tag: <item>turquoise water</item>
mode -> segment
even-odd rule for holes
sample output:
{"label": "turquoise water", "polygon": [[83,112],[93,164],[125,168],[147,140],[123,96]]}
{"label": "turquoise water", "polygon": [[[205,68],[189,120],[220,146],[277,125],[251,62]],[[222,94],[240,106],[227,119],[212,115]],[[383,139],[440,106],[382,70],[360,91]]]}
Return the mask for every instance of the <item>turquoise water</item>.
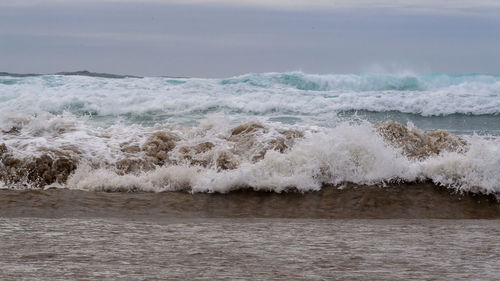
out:
{"label": "turquoise water", "polygon": [[222,114],[236,123],[251,119],[297,125],[329,127],[336,126],[339,121],[363,119],[372,122],[378,122],[393,119],[405,124],[410,122],[425,129],[444,129],[461,134],[500,134],[500,76],[480,74],[414,74],[410,73],[392,74],[344,74],[316,75],[299,72],[284,73],[257,73],[222,79],[178,78],[155,77],[114,79],[99,77],[52,75],[20,77],[0,76],[0,108],[3,119],[8,119],[10,114],[23,114],[31,116],[46,112],[58,115],[66,112],[78,117],[84,116],[92,124],[106,127],[119,122],[149,126],[164,123],[195,126],[208,115]]}

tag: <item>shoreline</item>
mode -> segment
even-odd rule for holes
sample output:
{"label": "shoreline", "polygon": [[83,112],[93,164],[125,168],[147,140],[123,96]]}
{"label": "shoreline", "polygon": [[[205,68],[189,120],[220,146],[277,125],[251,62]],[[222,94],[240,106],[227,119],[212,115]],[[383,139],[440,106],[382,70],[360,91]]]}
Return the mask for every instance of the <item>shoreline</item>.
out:
{"label": "shoreline", "polygon": [[449,189],[429,183],[407,183],[403,184],[391,184],[385,187],[348,185],[341,189],[331,186],[325,186],[319,191],[303,193],[297,192],[280,193],[245,190],[238,190],[223,194],[217,193],[198,193],[192,194],[185,192],[141,193],[127,193],[117,192],[111,193],[64,189],[34,190],[0,190],[0,217],[80,218],[102,218],[135,219],[152,221],[171,219],[224,218],[271,218],[294,219],[500,219],[500,203],[494,195],[488,195],[468,193],[459,194]]}

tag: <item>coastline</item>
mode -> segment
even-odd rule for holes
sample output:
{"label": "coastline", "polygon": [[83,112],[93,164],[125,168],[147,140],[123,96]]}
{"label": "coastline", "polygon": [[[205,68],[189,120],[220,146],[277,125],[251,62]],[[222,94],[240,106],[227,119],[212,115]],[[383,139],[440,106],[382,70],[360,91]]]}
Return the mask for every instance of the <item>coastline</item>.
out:
{"label": "coastline", "polygon": [[279,193],[245,190],[233,191],[225,194],[215,193],[206,193],[166,192],[156,193],[94,192],[66,189],[30,190],[0,190],[0,217],[78,218],[109,218],[157,221],[172,219],[223,218],[269,218],[292,219],[500,219],[500,203],[495,196],[470,193],[459,194],[449,189],[429,183],[405,183],[403,184],[391,184],[386,187],[347,185],[341,189],[333,186],[325,186],[319,191],[302,193],[298,192]]}

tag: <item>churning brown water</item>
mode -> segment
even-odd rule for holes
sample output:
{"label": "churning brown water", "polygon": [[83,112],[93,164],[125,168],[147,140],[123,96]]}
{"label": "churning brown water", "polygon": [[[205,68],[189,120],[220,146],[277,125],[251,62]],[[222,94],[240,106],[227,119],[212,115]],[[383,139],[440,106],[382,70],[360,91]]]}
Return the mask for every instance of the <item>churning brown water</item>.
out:
{"label": "churning brown water", "polygon": [[281,193],[245,190],[239,190],[224,194],[211,193],[164,192],[156,193],[96,192],[62,189],[36,190],[0,190],[0,211],[3,217],[29,216],[47,218],[78,218],[93,217],[159,220],[177,218],[301,218],[322,219],[355,219],[378,218],[393,219],[402,218],[467,219],[500,219],[500,204],[495,195],[484,195],[473,193],[457,193],[451,190],[430,184],[395,184],[384,187],[376,186],[362,186],[348,185],[342,188],[324,185],[320,191],[303,193],[299,192],[285,192]]}
{"label": "churning brown water", "polygon": [[325,186],[318,192],[302,193],[294,192],[286,193],[239,191],[226,194],[192,194],[180,192],[146,193],[108,193],[61,189],[39,190],[0,190],[0,279],[5,280],[167,280],[215,279],[220,280],[344,280],[459,279],[494,280],[500,277],[500,207],[495,197],[469,193],[457,194],[430,184],[409,184],[384,187],[348,186],[342,189]]}

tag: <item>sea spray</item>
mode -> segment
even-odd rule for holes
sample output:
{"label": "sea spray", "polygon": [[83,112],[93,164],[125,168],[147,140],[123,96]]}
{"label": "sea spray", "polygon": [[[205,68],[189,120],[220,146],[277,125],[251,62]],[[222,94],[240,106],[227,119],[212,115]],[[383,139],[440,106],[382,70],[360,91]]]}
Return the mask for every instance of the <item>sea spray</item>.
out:
{"label": "sea spray", "polygon": [[0,76],[0,174],[2,188],[19,188],[23,189],[57,187],[90,190],[121,191],[151,191],[226,192],[245,189],[279,192],[320,190],[326,185],[342,186],[349,183],[382,186],[393,183],[429,181],[455,190],[479,193],[499,193],[500,125],[500,77],[495,75],[467,74],[462,75],[401,73],[389,74],[342,74],[316,75],[299,72],[283,73],[256,73],[221,79],[149,77],[105,77],[98,74],[18,76],[6,74]]}
{"label": "sea spray", "polygon": [[225,79],[207,79],[189,78],[177,79],[157,77],[113,79],[94,77],[49,75],[23,78],[0,77],[0,119],[5,120],[5,114],[21,113],[30,115],[48,112],[59,114],[66,111],[78,116],[92,116],[95,121],[107,127],[120,119],[133,124],[151,125],[167,122],[173,124],[194,125],[210,113],[219,112],[235,117],[240,117],[242,121],[250,116],[289,117],[289,121],[305,124],[326,125],[336,115],[331,112],[346,111],[399,112],[424,116],[439,116],[457,114],[480,115],[498,115],[500,111],[500,76],[487,75],[404,74],[314,75],[298,72],[251,74]]}
{"label": "sea spray", "polygon": [[[341,185],[347,183],[366,185],[384,185],[388,183],[424,181],[429,180],[456,190],[487,193],[499,193],[500,142],[494,138],[458,136],[442,131],[422,131],[390,121],[375,125],[365,122],[360,124],[342,123],[333,128],[311,128],[284,126],[274,123],[249,122],[235,126],[217,125],[217,119],[204,121],[199,127],[160,126],[150,127],[115,125],[107,129],[87,127],[83,122],[78,130],[33,130],[30,124],[14,133],[4,133],[1,158],[2,168],[1,176],[4,183],[13,187],[41,188],[53,185],[87,190],[124,191],[155,191],[226,192],[238,189],[264,190],[278,192],[290,190],[307,191],[318,190],[325,184]],[[47,141],[32,141],[38,137]]]}

